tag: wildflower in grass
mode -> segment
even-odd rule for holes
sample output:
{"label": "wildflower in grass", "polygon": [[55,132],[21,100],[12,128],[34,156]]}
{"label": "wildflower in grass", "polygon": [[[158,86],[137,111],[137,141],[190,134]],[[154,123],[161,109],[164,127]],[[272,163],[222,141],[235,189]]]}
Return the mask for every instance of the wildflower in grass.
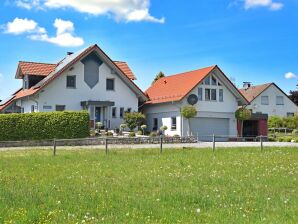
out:
{"label": "wildflower in grass", "polygon": [[125,216],[129,216],[129,212],[125,214],[127,215]]}
{"label": "wildflower in grass", "polygon": [[57,204],[61,204],[61,201],[57,201]]}
{"label": "wildflower in grass", "polygon": [[198,207],[196,210],[197,213],[200,213],[201,211],[200,207],[199,209]]}

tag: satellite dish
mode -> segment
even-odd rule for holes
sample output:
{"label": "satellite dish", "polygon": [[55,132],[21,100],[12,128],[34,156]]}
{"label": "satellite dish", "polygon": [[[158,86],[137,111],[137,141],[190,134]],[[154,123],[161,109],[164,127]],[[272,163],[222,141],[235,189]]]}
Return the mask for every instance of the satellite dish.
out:
{"label": "satellite dish", "polygon": [[187,101],[190,105],[195,105],[198,101],[198,97],[194,94],[192,94],[188,96]]}

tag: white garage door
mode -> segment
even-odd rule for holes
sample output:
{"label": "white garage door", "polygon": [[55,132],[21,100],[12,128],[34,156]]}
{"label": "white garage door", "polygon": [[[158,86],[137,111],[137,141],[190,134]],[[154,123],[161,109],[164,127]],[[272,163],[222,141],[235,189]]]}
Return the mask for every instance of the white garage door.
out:
{"label": "white garage door", "polygon": [[[209,136],[212,136],[213,134],[218,135],[225,136],[229,135],[229,119],[223,118],[206,118],[198,117],[200,118],[195,118],[191,119],[191,131],[194,136],[199,136],[199,140],[204,140],[209,141],[213,138]],[[221,140],[224,140],[228,138],[226,138],[221,138]]]}

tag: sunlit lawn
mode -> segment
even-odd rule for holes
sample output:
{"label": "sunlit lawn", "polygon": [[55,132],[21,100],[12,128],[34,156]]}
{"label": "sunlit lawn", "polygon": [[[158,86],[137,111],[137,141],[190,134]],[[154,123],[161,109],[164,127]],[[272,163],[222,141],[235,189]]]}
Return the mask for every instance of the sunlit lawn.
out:
{"label": "sunlit lawn", "polygon": [[39,150],[7,152],[0,152],[0,223],[298,223],[298,149],[290,148],[266,148],[263,153],[258,148],[217,150],[214,155],[210,149],[187,149],[165,150],[161,156],[158,149],[144,150],[117,150],[105,155],[104,151],[88,150],[72,151],[58,150],[57,156],[53,157],[51,151]]}

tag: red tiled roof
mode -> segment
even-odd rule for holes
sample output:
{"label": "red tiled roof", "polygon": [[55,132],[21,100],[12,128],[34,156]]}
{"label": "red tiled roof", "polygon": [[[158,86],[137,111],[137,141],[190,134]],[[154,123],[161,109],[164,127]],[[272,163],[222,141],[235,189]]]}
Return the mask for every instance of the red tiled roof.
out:
{"label": "red tiled roof", "polygon": [[158,80],[150,87],[147,89],[146,93],[150,99],[145,104],[153,104],[162,103],[181,100],[184,97],[196,86],[217,66],[211,66],[201,69],[192,71],[174,75],[165,77]]}
{"label": "red tiled roof", "polygon": [[132,80],[136,80],[136,78],[132,71],[126,62],[116,61],[113,62],[118,66],[118,67],[126,76]]}
{"label": "red tiled roof", "polygon": [[251,102],[263,92],[273,84],[274,83],[268,83],[266,84],[259,85],[255,86],[252,86],[246,89],[239,89],[239,90],[245,97],[249,102]]}
{"label": "red tiled roof", "polygon": [[57,65],[57,64],[40,63],[36,62],[30,62],[20,61],[19,64],[19,68],[22,75],[31,75],[42,76],[46,76],[54,70]]}

